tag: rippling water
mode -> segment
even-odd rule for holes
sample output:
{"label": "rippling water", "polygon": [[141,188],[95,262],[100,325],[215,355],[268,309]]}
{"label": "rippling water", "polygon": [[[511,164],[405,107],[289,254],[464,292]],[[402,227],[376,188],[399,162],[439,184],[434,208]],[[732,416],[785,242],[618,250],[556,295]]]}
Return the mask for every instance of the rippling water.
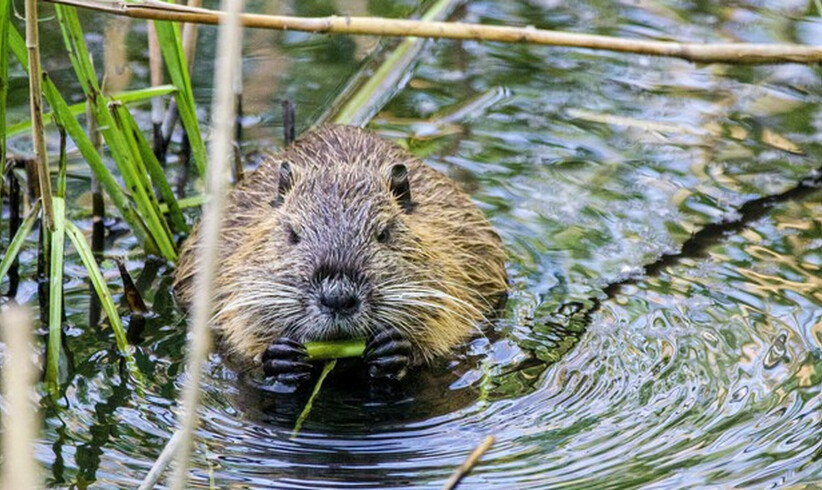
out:
{"label": "rippling water", "polygon": [[[447,363],[417,375],[392,392],[351,385],[352,374],[341,368],[332,373],[298,438],[290,433],[306,394],[274,394],[255,378],[240,378],[212,355],[195,452],[196,487],[438,487],[488,433],[498,440],[463,484],[467,488],[781,487],[822,485],[822,192],[789,192],[820,164],[820,69],[795,65],[740,67],[692,64],[683,61],[542,47],[441,41],[428,44],[408,81],[369,127],[396,141],[463,184],[490,217],[510,250],[511,298],[504,315]],[[122,382],[110,331],[87,327],[88,287],[76,258],[67,266],[68,317],[65,396],[42,410],[47,429],[37,450],[52,486],[132,487],[140,481],[174,429],[175,396],[182,382],[184,320],[169,298],[170,268],[164,264],[147,264],[128,235],[111,240],[111,255],[123,255],[156,315],[147,321],[137,359],[148,376],[145,394]],[[807,1],[740,1],[724,7],[710,2],[566,2],[522,0],[515,2],[472,1],[454,14],[457,20],[524,25],[652,39],[819,43],[822,25]],[[309,126],[374,46],[374,40],[248,31],[245,52],[245,151],[280,145],[279,99],[295,101],[303,128]],[[334,8],[319,2],[250,6],[265,13],[410,15],[415,2],[337,2]],[[129,30],[124,88],[148,85],[143,22],[117,26]],[[65,93],[79,96],[58,38],[45,35],[44,63]],[[85,15],[90,42],[101,60],[105,35],[106,17]],[[202,109],[208,107],[212,67],[200,60],[194,79]],[[20,102],[11,117],[26,118],[25,80],[13,69],[11,97]],[[203,29],[199,59],[211,60],[216,31]],[[37,287],[31,281],[22,283],[17,301],[32,301]],[[84,202],[85,181],[71,183],[79,204]],[[120,284],[111,261],[104,263],[110,284]],[[33,263],[34,246],[25,251],[24,261]],[[709,223],[727,223],[699,234]],[[147,107],[136,115],[147,124]]]}

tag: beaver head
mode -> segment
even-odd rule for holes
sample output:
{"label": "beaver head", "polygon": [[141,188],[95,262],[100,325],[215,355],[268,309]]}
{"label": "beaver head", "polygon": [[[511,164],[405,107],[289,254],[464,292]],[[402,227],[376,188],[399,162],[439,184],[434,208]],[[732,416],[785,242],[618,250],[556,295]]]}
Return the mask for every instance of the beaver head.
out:
{"label": "beaver head", "polygon": [[277,251],[262,271],[266,294],[260,289],[250,292],[257,300],[247,306],[258,310],[259,317],[277,326],[282,334],[301,341],[369,337],[386,324],[394,325],[413,338],[416,334],[413,313],[443,292],[432,288],[435,280],[423,263],[427,253],[422,239],[414,234],[407,221],[413,207],[408,168],[402,163],[381,166],[380,171],[347,165],[298,167],[286,161],[281,163],[279,190],[272,211],[272,231],[264,238],[266,250]]}

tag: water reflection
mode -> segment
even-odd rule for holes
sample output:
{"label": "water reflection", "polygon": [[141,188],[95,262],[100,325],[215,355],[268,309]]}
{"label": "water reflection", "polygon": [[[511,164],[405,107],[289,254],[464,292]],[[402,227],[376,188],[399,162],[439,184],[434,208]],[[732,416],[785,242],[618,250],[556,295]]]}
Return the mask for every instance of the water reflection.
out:
{"label": "water reflection", "polygon": [[[195,460],[196,486],[289,488],[438,486],[487,433],[498,441],[465,483],[467,488],[777,486],[821,481],[822,367],[822,200],[812,181],[792,191],[819,163],[819,72],[811,66],[733,67],[563,49],[442,41],[430,44],[408,83],[370,125],[458,180],[490,216],[510,250],[511,297],[504,315],[446,365],[425,371],[396,391],[376,391],[357,380],[356,367],[333,374],[297,439],[290,436],[306,394],[274,395],[257,379],[240,379],[215,355],[210,362]],[[145,320],[136,356],[148,379],[143,393],[122,385],[110,330],[85,327],[88,292],[79,267],[67,270],[69,328],[65,342],[72,367],[63,400],[45,409],[47,430],[37,456],[50,468],[52,486],[134,487],[141,479],[173,430],[175,396],[182,382],[183,320],[169,295],[169,269],[164,265],[136,278],[156,316]],[[687,4],[520,1],[469,3],[461,13],[463,20],[527,25],[654,38],[814,42],[821,24],[802,2],[772,2],[768,4],[693,2]],[[373,40],[249,31],[246,47],[246,148],[279,146],[279,99],[295,100],[301,125],[306,128],[365,57]],[[336,2],[337,12],[407,16],[413,2]],[[112,236],[109,253],[127,256],[126,267],[136,275],[145,266],[130,236]],[[143,48],[130,47],[131,88],[148,84]],[[210,100],[211,65],[200,62],[193,75],[200,104]],[[253,5],[270,13],[319,13],[331,4]],[[68,73],[55,66],[52,75],[65,93],[80,93]],[[215,30],[206,27],[200,36],[201,60],[211,58]],[[60,59],[63,46],[47,39],[43,59]],[[17,300],[30,300],[36,286],[23,280]],[[135,22],[129,39],[144,44],[143,24]],[[119,284],[114,265],[103,263],[110,284]],[[21,274],[31,278],[31,257],[25,254]],[[86,184],[74,182],[70,195],[82,195]],[[12,103],[24,101],[12,79]],[[90,32],[101,16],[85,16]]]}

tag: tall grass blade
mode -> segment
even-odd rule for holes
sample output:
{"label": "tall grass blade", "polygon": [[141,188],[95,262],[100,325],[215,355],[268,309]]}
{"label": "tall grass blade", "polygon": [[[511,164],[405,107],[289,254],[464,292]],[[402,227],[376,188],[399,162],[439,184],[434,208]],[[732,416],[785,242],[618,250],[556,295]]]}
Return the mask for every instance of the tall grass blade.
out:
{"label": "tall grass blade", "polygon": [[26,238],[30,234],[34,224],[38,216],[40,208],[40,202],[38,201],[23,222],[12,239],[0,262],[0,281],[7,274],[17,256],[21,250]]}
{"label": "tall grass blade", "polygon": [[21,34],[13,26],[9,26],[8,31],[8,47],[10,51],[15,57],[21,65],[26,72],[29,72],[28,53],[25,46],[25,41]]}
{"label": "tall grass blade", "polygon": [[182,44],[179,24],[167,21],[154,21],[155,28],[167,70],[172,81],[177,90],[175,98],[179,114],[188,137],[199,175],[204,176],[207,163],[207,154],[197,119],[193,93]]}
{"label": "tall grass blade", "polygon": [[125,221],[129,224],[132,231],[150,254],[159,250],[154,239],[143,221],[132,206],[128,198],[114,177],[105,165],[101,156],[77,119],[71,114],[70,109],[49,78],[44,77],[44,91],[57,121],[64,127],[87,162]]}
{"label": "tall grass blade", "polygon": [[[159,203],[156,197],[145,165],[140,152],[134,133],[128,123],[130,115],[125,107],[121,104],[115,102],[108,105],[117,129],[123,137],[130,153],[134,176],[134,183],[139,189],[137,193],[143,195],[150,207],[149,220],[146,224],[162,228],[164,235],[170,238],[171,232],[167,222],[163,217],[159,207]],[[161,250],[166,244],[158,240]]]}
{"label": "tall grass blade", "polygon": [[124,131],[133,141],[138,153],[136,157],[143,162],[150,177],[168,207],[168,212],[178,232],[187,232],[188,228],[178,202],[166,177],[165,173],[151,147],[132,116],[125,106],[119,106],[118,111],[125,127]]}
{"label": "tall grass blade", "polygon": [[59,197],[53,197],[54,217],[54,230],[50,232],[50,266],[49,289],[48,339],[46,377],[46,388],[53,396],[59,392],[59,365],[61,345],[62,322],[63,284],[64,247],[65,235],[65,200]]}
{"label": "tall grass blade", "polygon": [[296,438],[300,431],[304,422],[307,418],[313,406],[313,402],[318,395],[324,381],[328,375],[336,365],[338,359],[333,359],[326,362],[320,375],[318,378],[310,396],[303,409],[299,415],[296,421],[290,437],[292,438]]}
{"label": "tall grass blade", "polygon": [[66,220],[65,225],[66,232],[77,251],[89,275],[89,279],[93,286],[109,319],[109,323],[115,336],[116,343],[120,354],[130,362],[134,362],[133,357],[130,352],[126,333],[111,293],[82,231],[71,221]]}
{"label": "tall grass blade", "polygon": [[9,46],[8,39],[11,9],[11,0],[0,0],[0,164],[4,164],[6,152],[6,139],[7,135],[6,120],[6,114],[8,87],[8,72]]}
{"label": "tall grass blade", "polygon": [[[112,97],[121,102],[129,104],[139,102],[174,93],[176,90],[173,85],[160,85],[162,86],[152,87],[125,92],[117,94]],[[28,120],[7,126],[7,137],[11,137],[26,132],[31,126],[31,121]],[[68,114],[74,117],[84,114],[86,110],[86,103],[82,102],[68,106]],[[54,113],[45,113],[43,116],[43,121],[46,126],[54,122]],[[49,101],[50,106],[52,101]]]}
{"label": "tall grass blade", "polygon": [[[72,114],[67,104],[49,77],[44,74],[43,87],[44,94],[55,115],[71,137],[119,211],[124,220],[129,224],[136,237],[141,241],[147,253],[157,253],[159,249],[149,231],[137,213],[132,207],[126,195],[108,169],[83,128]],[[24,70],[28,71],[28,56],[23,38],[16,29],[11,28],[9,32],[9,44],[12,51]]]}
{"label": "tall grass blade", "polygon": [[139,170],[141,163],[135,158],[122,125],[115,120],[116,110],[109,108],[110,100],[101,93],[75,8],[57,4],[55,8],[72,64],[95,114],[100,130],[109,146],[110,151],[135,202],[138,210],[163,257],[173,261],[178,258],[172,237],[156,203],[156,199],[146,173]]}

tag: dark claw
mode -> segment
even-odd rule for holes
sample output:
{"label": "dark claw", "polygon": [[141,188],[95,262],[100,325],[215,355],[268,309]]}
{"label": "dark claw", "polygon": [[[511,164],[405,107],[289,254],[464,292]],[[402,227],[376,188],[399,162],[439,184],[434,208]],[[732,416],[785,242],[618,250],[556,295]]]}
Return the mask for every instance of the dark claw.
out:
{"label": "dark claw", "polygon": [[365,359],[369,366],[369,375],[373,378],[382,378],[394,380],[401,380],[407,373],[412,355],[412,346],[410,342],[403,338],[400,332],[394,328],[390,328],[379,333],[370,340],[366,348]]}
{"label": "dark claw", "polygon": [[267,377],[274,377],[279,381],[287,383],[295,383],[311,378],[313,366],[307,360],[307,354],[303,345],[289,338],[280,338],[275,341],[267,348],[262,357],[263,368],[264,372]]}
{"label": "dark claw", "polygon": [[267,376],[271,376],[291,373],[294,372],[304,372],[312,370],[312,365],[306,362],[294,361],[278,359],[269,359],[264,364],[264,368]]}
{"label": "dark claw", "polygon": [[269,358],[270,359],[303,359],[307,357],[305,349],[301,346],[297,347],[286,343],[274,343],[269,346],[264,355],[263,359]]}

